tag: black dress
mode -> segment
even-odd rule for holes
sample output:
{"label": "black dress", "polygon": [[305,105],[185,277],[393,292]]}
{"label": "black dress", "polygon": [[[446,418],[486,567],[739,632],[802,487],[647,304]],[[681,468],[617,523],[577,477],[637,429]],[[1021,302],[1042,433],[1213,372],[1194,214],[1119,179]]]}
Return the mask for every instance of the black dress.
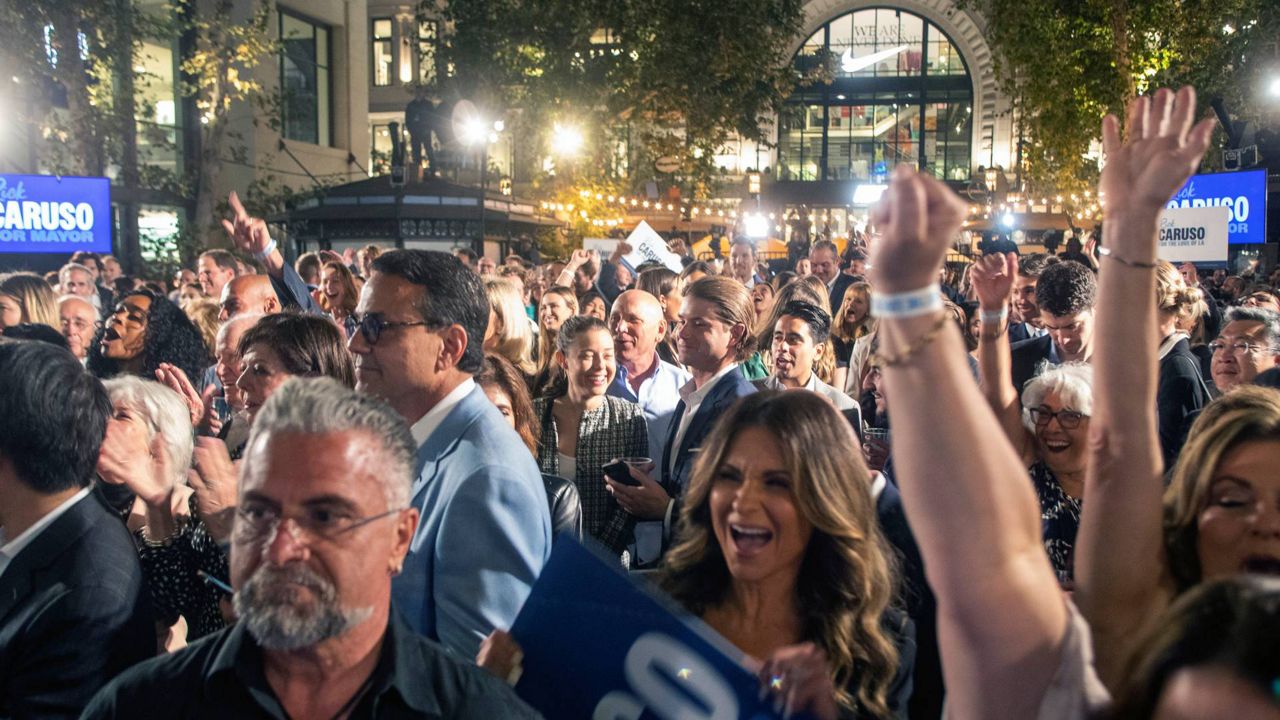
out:
{"label": "black dress", "polygon": [[228,582],[229,570],[227,553],[214,541],[196,514],[195,499],[192,495],[190,517],[178,518],[179,528],[176,534],[162,543],[139,542],[139,557],[157,616],[170,625],[180,615],[187,620],[189,642],[227,627],[219,606],[219,600],[227,595],[199,576],[199,570],[223,582]]}

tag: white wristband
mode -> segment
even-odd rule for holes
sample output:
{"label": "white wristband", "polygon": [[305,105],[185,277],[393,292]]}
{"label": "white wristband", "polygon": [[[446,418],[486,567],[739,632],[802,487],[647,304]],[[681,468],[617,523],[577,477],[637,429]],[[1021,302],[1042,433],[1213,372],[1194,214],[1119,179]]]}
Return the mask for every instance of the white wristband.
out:
{"label": "white wristband", "polygon": [[255,254],[255,257],[260,260],[264,260],[277,250],[277,244],[274,238],[269,237],[269,242],[262,252]]}
{"label": "white wristband", "polygon": [[871,314],[878,318],[907,318],[930,314],[943,309],[944,305],[941,294],[941,288],[938,282],[917,290],[893,294],[871,293]]}
{"label": "white wristband", "polygon": [[997,324],[1002,323],[1007,319],[1009,314],[1008,307],[1004,306],[999,311],[994,311],[980,310],[980,319],[983,324]]}

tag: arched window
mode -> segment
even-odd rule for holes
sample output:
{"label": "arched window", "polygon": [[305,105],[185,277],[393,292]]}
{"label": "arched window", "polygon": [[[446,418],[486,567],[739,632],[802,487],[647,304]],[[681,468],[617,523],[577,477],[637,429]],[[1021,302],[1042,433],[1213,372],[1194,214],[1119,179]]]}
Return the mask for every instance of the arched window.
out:
{"label": "arched window", "polygon": [[895,8],[878,7],[858,10],[830,20],[809,37],[797,53],[793,63],[802,74],[824,66],[831,71],[828,82],[816,81],[796,89],[779,121],[777,178],[782,181],[845,180],[880,181],[899,164],[909,164],[949,180],[965,181],[970,175],[973,91],[967,66],[952,41],[940,28],[917,15]]}

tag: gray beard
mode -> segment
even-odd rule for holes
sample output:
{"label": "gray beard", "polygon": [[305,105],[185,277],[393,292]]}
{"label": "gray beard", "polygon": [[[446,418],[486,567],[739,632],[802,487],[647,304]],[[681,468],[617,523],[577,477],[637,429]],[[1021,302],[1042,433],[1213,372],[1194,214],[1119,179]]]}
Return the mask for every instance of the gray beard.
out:
{"label": "gray beard", "polygon": [[[293,564],[280,568],[262,565],[234,595],[233,604],[235,611],[250,633],[263,649],[289,651],[308,647],[343,634],[370,617],[373,611],[371,607],[348,609],[340,606],[334,584],[301,564]],[[285,587],[286,582],[298,584],[310,590],[315,600],[301,605],[295,600],[298,590]]]}

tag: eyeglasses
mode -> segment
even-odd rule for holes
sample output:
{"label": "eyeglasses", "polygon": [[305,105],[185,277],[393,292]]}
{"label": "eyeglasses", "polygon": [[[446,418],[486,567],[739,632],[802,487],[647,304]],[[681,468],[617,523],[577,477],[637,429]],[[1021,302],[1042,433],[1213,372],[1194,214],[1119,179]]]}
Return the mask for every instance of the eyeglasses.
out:
{"label": "eyeglasses", "polygon": [[81,319],[62,319],[59,324],[64,332],[73,329],[82,331],[92,329],[96,330],[102,326],[102,322],[92,322]]}
{"label": "eyeglasses", "polygon": [[385,321],[380,314],[369,313],[356,318],[360,332],[364,340],[371,346],[376,345],[384,330],[388,328],[395,328],[421,326],[438,326],[438,324],[426,321]]}
{"label": "eyeglasses", "polygon": [[1028,409],[1029,413],[1034,424],[1038,426],[1047,426],[1051,419],[1056,418],[1063,429],[1076,429],[1088,415],[1075,411],[1066,409],[1055,412],[1042,407]]}
{"label": "eyeglasses", "polygon": [[397,508],[381,513],[361,518],[355,518],[329,508],[308,508],[301,516],[285,516],[268,504],[257,502],[244,502],[236,509],[237,519],[235,532],[243,542],[254,542],[273,535],[285,519],[292,520],[291,534],[296,541],[303,541],[301,535],[334,543],[346,534],[375,521],[400,512],[406,508]]}
{"label": "eyeglasses", "polygon": [[1238,355],[1246,355],[1255,353],[1266,348],[1266,346],[1246,342],[1241,340],[1228,344],[1220,340],[1215,340],[1207,346],[1211,352],[1215,354],[1225,349],[1230,349],[1233,354]]}

